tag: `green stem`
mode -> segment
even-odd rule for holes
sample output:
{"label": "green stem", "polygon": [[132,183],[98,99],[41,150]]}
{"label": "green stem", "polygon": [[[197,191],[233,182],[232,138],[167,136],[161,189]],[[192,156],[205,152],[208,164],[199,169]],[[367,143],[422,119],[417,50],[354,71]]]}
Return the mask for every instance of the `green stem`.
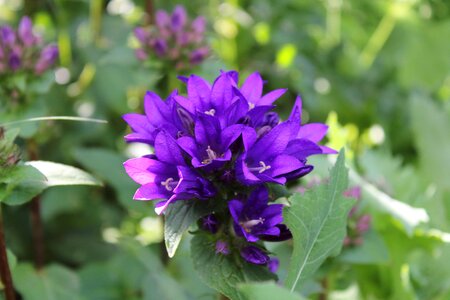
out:
{"label": "green stem", "polygon": [[92,34],[93,40],[97,45],[99,44],[101,36],[101,30],[102,18],[103,14],[104,0],[91,0],[90,5],[91,3],[90,10],[90,26]]}
{"label": "green stem", "polygon": [[395,8],[393,5],[389,10],[384,16],[380,22],[376,29],[370,38],[367,44],[361,53],[359,59],[364,68],[369,69],[373,63],[381,49],[382,49],[393,30],[396,24]]}
{"label": "green stem", "polygon": [[2,211],[1,202],[0,205],[0,275],[4,288],[5,300],[16,300],[15,293],[12,278],[8,262],[6,249],[6,245],[3,224]]}

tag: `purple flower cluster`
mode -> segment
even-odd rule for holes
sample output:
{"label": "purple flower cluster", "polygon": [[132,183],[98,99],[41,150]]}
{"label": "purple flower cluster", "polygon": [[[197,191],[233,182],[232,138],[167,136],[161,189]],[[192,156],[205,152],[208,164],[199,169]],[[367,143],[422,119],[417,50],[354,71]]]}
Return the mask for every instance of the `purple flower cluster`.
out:
{"label": "purple flower cluster", "polygon": [[188,19],[187,14],[183,6],[177,5],[172,14],[168,14],[166,11],[160,10],[156,12],[155,25],[150,28],[138,27],[133,31],[141,46],[136,51],[137,58],[141,60],[147,60],[149,56],[154,55],[160,59],[164,59],[175,64],[175,68],[179,70],[187,69],[191,66],[201,63],[207,57],[209,50],[204,41],[204,35],[206,23],[205,18],[201,16],[196,18],[192,22]]}
{"label": "purple flower cluster", "polygon": [[[186,84],[187,96],[183,96],[175,90],[165,101],[153,92],[146,93],[144,105],[145,114],[128,114],[123,117],[133,131],[125,137],[127,142],[140,142],[154,146],[154,154],[139,158],[131,159],[124,163],[126,171],[132,179],[141,185],[133,198],[139,200],[163,200],[156,204],[156,212],[161,215],[171,203],[181,200],[207,201],[215,207],[210,214],[200,220],[200,228],[217,236],[216,253],[227,255],[237,250],[246,261],[256,264],[267,265],[273,270],[277,264],[275,260],[271,260],[260,241],[279,241],[292,238],[288,229],[283,223],[282,204],[270,204],[274,199],[269,195],[268,186],[272,184],[284,185],[288,181],[297,179],[311,172],[313,167],[307,164],[307,158],[312,155],[336,153],[331,149],[317,144],[327,133],[327,126],[319,123],[301,125],[301,101],[299,96],[288,119],[281,121],[272,104],[285,93],[286,89],[278,89],[263,95],[263,81],[259,73],[252,73],[240,87],[237,71],[221,72],[212,85],[197,75],[179,78]],[[230,222],[235,230],[230,230]]]}
{"label": "purple flower cluster", "polygon": [[22,71],[32,72],[38,75],[41,74],[51,67],[52,67],[58,57],[58,49],[56,45],[42,45],[42,39],[33,33],[33,26],[29,17],[25,16],[21,20],[16,31],[8,25],[0,26],[0,76],[2,75],[14,73]]}

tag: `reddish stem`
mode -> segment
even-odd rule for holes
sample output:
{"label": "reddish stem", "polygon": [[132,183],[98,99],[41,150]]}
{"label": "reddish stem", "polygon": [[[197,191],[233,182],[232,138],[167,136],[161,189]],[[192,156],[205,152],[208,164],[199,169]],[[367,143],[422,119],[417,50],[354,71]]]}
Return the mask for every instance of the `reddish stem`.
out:
{"label": "reddish stem", "polygon": [[[30,210],[31,226],[33,242],[35,253],[35,266],[38,270],[44,268],[45,258],[44,233],[43,224],[41,216],[41,199],[39,195],[32,199],[30,206]],[[38,151],[37,146],[34,140],[29,140],[27,147],[30,160],[38,160]]]}
{"label": "reddish stem", "polygon": [[153,24],[155,23],[155,19],[154,6],[153,0],[149,0],[145,1],[145,10],[147,14],[147,18],[146,23],[149,24]]}
{"label": "reddish stem", "polygon": [[5,238],[3,224],[1,208],[0,206],[0,277],[4,287],[4,291],[6,300],[14,300],[16,299],[13,285],[12,278],[8,262],[6,248]]}

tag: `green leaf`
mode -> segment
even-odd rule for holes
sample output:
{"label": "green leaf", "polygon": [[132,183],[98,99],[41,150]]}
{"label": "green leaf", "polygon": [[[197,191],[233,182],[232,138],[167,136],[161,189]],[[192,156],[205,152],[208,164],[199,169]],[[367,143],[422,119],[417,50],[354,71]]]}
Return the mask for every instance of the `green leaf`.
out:
{"label": "green leaf", "polygon": [[199,234],[194,236],[191,242],[191,255],[194,263],[194,267],[203,281],[208,285],[233,300],[238,299],[245,299],[236,286],[240,283],[255,281],[264,281],[276,279],[276,276],[268,271],[267,267],[251,264],[246,262],[241,259],[238,253],[233,253],[227,256],[215,253],[215,241],[210,236],[203,234]]}
{"label": "green leaf", "polygon": [[313,274],[325,260],[328,256],[336,256],[341,250],[344,237],[345,237],[348,214],[354,202],[342,195],[348,184],[348,175],[345,166],[345,157],[344,150],[341,150],[336,163],[331,172],[330,182],[319,186],[311,191],[307,191],[304,195],[296,194],[290,198],[292,206],[284,208],[284,216],[285,222],[292,232],[294,241],[294,250],[292,256],[286,284],[293,292],[296,286],[312,276]]}
{"label": "green leaf", "polygon": [[45,183],[47,187],[57,186],[78,185],[93,185],[100,186],[103,184],[99,181],[86,172],[74,167],[62,164],[52,162],[44,161],[29,161],[24,164],[35,168],[45,176],[47,180],[46,179]]}
{"label": "green leaf", "polygon": [[359,264],[381,264],[388,263],[389,259],[389,253],[386,245],[382,238],[373,230],[368,232],[364,236],[364,240],[361,246],[354,247],[347,249],[338,257],[340,261],[348,263]]}
{"label": "green leaf", "polygon": [[8,176],[0,179],[0,187],[3,183],[4,187],[0,189],[0,201],[8,205],[19,205],[27,202],[42,192],[46,186],[45,182],[46,180],[45,176],[33,167],[24,165],[20,165],[13,168],[8,174]]}
{"label": "green leaf", "polygon": [[245,296],[245,299],[252,300],[271,300],[275,299],[292,300],[300,300],[305,299],[300,294],[292,293],[287,289],[272,282],[265,282],[263,283],[259,283],[243,284],[239,285],[239,289],[241,293]]}
{"label": "green leaf", "polygon": [[79,295],[79,289],[80,283],[77,275],[65,267],[58,265],[51,265],[40,271],[36,271],[31,264],[19,264],[13,271],[13,279],[16,289],[18,290],[25,300],[58,300],[62,299],[67,300],[77,300],[81,299]]}
{"label": "green leaf", "polygon": [[180,242],[183,234],[189,227],[193,223],[197,221],[201,217],[207,214],[210,208],[203,202],[193,200],[191,201],[179,201],[169,206],[165,215],[164,228],[164,233],[165,243],[168,254],[169,257],[173,257]]}
{"label": "green leaf", "polygon": [[435,183],[440,188],[450,190],[450,182],[448,179],[448,170],[450,170],[450,158],[448,154],[450,151],[450,136],[449,132],[450,124],[450,118],[441,107],[433,103],[431,99],[422,99],[418,97],[414,97],[411,101],[410,106],[410,110],[412,123],[413,137],[419,153],[420,166],[425,176],[431,183]]}

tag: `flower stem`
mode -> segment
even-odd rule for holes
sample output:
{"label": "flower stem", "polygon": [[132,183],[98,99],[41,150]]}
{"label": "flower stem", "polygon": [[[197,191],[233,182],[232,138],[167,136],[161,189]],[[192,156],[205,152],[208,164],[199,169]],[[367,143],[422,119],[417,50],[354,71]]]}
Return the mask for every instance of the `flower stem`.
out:
{"label": "flower stem", "polygon": [[36,196],[36,197],[32,199],[30,206],[32,234],[33,241],[35,253],[35,267],[39,270],[44,267],[45,259],[44,234],[43,226],[41,216],[40,210],[41,205],[40,200],[41,202],[40,196]]}
{"label": "flower stem", "polygon": [[0,273],[1,281],[4,287],[5,299],[8,300],[14,300],[16,299],[10,270],[7,257],[5,238],[4,232],[2,215],[1,204],[0,205]]}
{"label": "flower stem", "polygon": [[328,278],[326,277],[321,281],[322,289],[323,289],[319,296],[319,300],[327,300],[328,298]]}
{"label": "flower stem", "polygon": [[[33,242],[35,254],[35,267],[39,270],[44,267],[45,259],[44,234],[43,225],[41,215],[41,199],[39,195],[32,199],[30,206],[30,210],[31,226]],[[30,139],[27,145],[30,160],[38,160],[38,153],[37,146],[34,140]]]}

